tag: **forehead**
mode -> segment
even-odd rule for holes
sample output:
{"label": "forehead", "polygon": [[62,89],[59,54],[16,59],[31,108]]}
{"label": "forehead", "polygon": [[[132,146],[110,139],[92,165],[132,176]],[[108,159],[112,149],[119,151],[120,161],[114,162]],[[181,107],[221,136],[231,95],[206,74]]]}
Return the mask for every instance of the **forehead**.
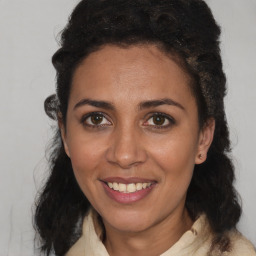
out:
{"label": "forehead", "polygon": [[186,94],[192,96],[190,85],[191,80],[189,76],[173,58],[161,51],[155,45],[138,45],[125,48],[121,48],[117,46],[107,45],[97,51],[92,53],[87,57],[84,60],[75,71],[72,84],[70,100],[84,97],[91,98],[100,97],[101,100],[114,101],[118,99],[124,101],[130,101],[135,100],[140,101],[157,98],[165,98],[167,94],[173,98],[180,98]]}

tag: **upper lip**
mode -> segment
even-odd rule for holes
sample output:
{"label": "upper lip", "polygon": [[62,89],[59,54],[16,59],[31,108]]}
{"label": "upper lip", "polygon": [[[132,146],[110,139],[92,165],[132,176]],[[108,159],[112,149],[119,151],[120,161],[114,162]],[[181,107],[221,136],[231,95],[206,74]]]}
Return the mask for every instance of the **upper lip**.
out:
{"label": "upper lip", "polygon": [[156,183],[156,181],[154,180],[142,178],[136,177],[122,178],[124,177],[108,177],[100,180],[106,183],[110,182],[111,183],[115,183],[113,182],[125,184],[136,183]]}

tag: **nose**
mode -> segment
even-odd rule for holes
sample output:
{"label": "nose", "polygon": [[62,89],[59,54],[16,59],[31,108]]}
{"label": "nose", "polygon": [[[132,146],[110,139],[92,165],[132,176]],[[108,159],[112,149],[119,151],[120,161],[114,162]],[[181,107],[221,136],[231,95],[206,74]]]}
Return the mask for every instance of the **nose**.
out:
{"label": "nose", "polygon": [[112,133],[110,145],[107,151],[106,155],[107,161],[112,164],[117,165],[123,169],[128,169],[143,163],[146,161],[147,157],[146,151],[143,145],[142,141],[141,136],[137,130],[133,127],[129,127],[131,128],[116,129],[116,131]]}

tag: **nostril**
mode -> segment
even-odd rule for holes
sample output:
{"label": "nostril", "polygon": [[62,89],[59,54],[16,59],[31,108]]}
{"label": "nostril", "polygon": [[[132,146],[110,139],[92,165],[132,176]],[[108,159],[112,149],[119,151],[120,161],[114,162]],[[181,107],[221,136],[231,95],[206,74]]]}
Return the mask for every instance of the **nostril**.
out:
{"label": "nostril", "polygon": [[134,128],[135,127],[131,127],[129,131],[127,128],[122,130],[120,129],[115,133],[111,139],[111,143],[109,148],[107,149],[106,154],[106,158],[109,163],[117,165],[121,167],[122,168],[127,169],[139,164],[143,163],[146,159],[146,153],[144,149],[140,143],[140,137],[136,136]]}
{"label": "nostril", "polygon": [[142,155],[146,155],[142,152],[137,151],[139,150],[133,151],[132,152],[130,148],[129,150],[123,151],[114,151],[109,150],[106,157],[108,162],[112,163],[110,164],[115,164],[121,167],[121,168],[125,168],[125,169],[133,167],[140,164],[144,162],[146,158]]}

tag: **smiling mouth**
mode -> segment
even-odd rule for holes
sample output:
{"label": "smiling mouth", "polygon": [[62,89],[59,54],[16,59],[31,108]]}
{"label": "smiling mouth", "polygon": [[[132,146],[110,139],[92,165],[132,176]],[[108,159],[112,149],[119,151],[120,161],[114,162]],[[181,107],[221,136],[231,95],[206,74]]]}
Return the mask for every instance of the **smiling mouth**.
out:
{"label": "smiling mouth", "polygon": [[157,182],[153,180],[151,180],[140,178],[132,177],[128,178],[114,177],[110,177],[103,180],[101,180],[103,187],[107,195],[112,199],[117,202],[121,204],[129,204],[134,203],[144,198],[151,193],[156,186]]}
{"label": "smiling mouth", "polygon": [[146,183],[131,183],[127,184],[114,182],[106,182],[105,184],[110,188],[115,191],[128,194],[129,193],[135,193],[135,192],[143,190],[148,188],[154,184],[150,182]]}

